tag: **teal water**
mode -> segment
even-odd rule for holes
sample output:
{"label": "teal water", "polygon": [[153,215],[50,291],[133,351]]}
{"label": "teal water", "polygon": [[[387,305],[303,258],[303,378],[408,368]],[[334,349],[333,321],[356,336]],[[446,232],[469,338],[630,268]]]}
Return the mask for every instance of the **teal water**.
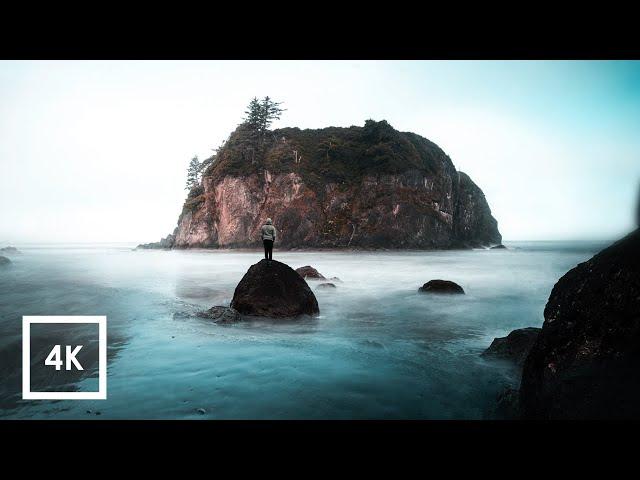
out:
{"label": "teal water", "polygon": [[[517,328],[542,325],[544,305],[555,282],[568,270],[603,248],[605,243],[535,242],[507,242],[508,250],[417,252],[275,252],[274,258],[293,266],[312,265],[327,277],[340,277],[337,289],[317,289],[317,283],[309,282],[319,301],[321,316],[293,322],[254,321],[232,325],[216,325],[194,314],[213,305],[229,305],[235,287],[249,266],[260,259],[261,252],[213,251],[133,251],[130,245],[16,245],[23,254],[10,256],[13,264],[0,272],[0,418],[99,419],[492,419],[496,394],[505,386],[517,386],[519,372],[507,363],[479,357],[492,340]],[[25,401],[21,399],[21,320],[23,315],[108,315],[108,400]],[[418,294],[418,287],[432,278],[450,279],[462,285],[467,295],[438,297]],[[96,386],[95,366],[88,366],[71,388],[87,392]]]}

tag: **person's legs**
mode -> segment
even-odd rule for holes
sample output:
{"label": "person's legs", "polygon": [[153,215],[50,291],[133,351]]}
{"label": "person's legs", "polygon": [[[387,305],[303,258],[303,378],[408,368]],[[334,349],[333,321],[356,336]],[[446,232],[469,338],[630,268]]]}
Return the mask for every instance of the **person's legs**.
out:
{"label": "person's legs", "polygon": [[265,259],[269,259],[269,247],[268,245],[269,241],[267,240],[263,240],[263,244],[265,253]]}
{"label": "person's legs", "polygon": [[269,257],[268,255],[269,260],[272,260],[273,243],[273,241],[270,241],[269,244]]}

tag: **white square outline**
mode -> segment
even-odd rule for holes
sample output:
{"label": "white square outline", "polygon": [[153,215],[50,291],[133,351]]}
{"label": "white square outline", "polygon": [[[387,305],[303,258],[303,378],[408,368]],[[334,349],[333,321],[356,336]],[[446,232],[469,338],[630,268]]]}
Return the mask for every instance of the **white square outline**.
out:
{"label": "white square outline", "polygon": [[[107,396],[107,372],[106,368],[107,352],[107,341],[106,316],[23,316],[23,347],[22,370],[22,399],[27,400],[105,400]],[[99,387],[97,392],[30,392],[30,370],[31,366],[30,351],[30,327],[32,323],[97,323],[99,332],[99,362],[98,373]]]}

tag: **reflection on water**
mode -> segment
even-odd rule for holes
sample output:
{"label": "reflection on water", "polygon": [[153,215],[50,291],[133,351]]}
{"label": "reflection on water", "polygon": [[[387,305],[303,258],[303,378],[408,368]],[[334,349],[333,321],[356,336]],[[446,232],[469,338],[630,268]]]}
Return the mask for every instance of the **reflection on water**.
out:
{"label": "reflection on water", "polygon": [[[433,418],[442,419],[491,418],[495,396],[503,386],[517,384],[517,373],[510,365],[478,357],[495,336],[503,336],[516,327],[541,326],[543,308],[552,286],[563,273],[605,246],[591,243],[513,242],[508,250],[425,252],[277,252],[276,258],[292,266],[312,265],[327,277],[340,277],[337,289],[320,289],[310,281],[321,308],[321,317],[292,322],[253,321],[232,325],[216,325],[194,315],[202,309],[229,303],[236,285],[250,265],[260,260],[260,252],[188,251],[134,251],[123,245],[76,246],[18,246],[24,254],[11,258],[14,264],[0,272],[0,416],[7,418],[342,418]],[[22,315],[108,315],[108,399],[104,401],[21,401],[21,319]],[[434,278],[450,279],[462,285],[468,295],[438,297],[418,294],[417,287]],[[90,369],[74,385],[75,390],[91,389],[96,373]]]}

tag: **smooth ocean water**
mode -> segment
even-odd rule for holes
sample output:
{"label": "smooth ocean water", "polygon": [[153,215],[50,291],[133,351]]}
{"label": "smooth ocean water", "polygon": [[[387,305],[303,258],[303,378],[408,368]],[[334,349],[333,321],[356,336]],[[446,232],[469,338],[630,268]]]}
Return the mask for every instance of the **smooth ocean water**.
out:
{"label": "smooth ocean water", "polygon": [[[493,419],[496,394],[505,386],[518,385],[518,371],[508,363],[479,357],[495,336],[504,336],[514,328],[542,325],[544,305],[555,282],[568,270],[600,250],[607,243],[507,242],[508,250],[417,252],[276,252],[274,258],[294,267],[312,265],[327,277],[340,277],[336,290],[317,289],[317,283],[310,282],[320,305],[321,317],[293,322],[255,321],[230,325],[216,325],[194,314],[213,305],[229,305],[235,287],[249,266],[261,259],[261,252],[213,251],[132,251],[132,245],[16,245],[23,254],[10,256],[13,265],[0,271],[0,418],[99,419]],[[21,401],[21,315],[108,315],[108,399],[104,401]],[[465,288],[466,296],[434,296],[418,294],[417,287],[433,278],[451,279]],[[95,369],[88,369],[75,386],[78,391],[95,388]]]}

